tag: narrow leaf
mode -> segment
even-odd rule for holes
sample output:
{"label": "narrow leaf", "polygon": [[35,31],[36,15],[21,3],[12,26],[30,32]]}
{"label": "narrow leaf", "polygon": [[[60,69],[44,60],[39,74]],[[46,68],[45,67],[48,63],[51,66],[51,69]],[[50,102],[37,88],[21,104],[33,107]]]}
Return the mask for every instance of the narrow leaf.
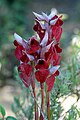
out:
{"label": "narrow leaf", "polygon": [[7,115],[6,114],[5,110],[1,104],[0,106],[0,112],[2,115],[3,116]]}
{"label": "narrow leaf", "polygon": [[11,116],[9,116],[5,119],[8,120],[17,120],[17,119]]}

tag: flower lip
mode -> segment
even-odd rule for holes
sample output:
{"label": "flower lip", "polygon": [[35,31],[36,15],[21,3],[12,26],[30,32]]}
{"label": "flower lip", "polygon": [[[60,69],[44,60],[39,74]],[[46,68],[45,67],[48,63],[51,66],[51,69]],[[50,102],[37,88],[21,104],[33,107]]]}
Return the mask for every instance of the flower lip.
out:
{"label": "flower lip", "polygon": [[[45,26],[43,24],[36,20],[36,23],[33,28],[35,32],[36,31],[37,32],[41,40],[42,39],[44,38],[45,30]],[[44,32],[41,32],[42,31]]]}
{"label": "flower lip", "polygon": [[48,69],[49,66],[47,62],[43,59],[39,59],[36,66],[34,67],[37,69]]}
{"label": "flower lip", "polygon": [[31,45],[34,45],[34,40],[32,40],[31,43]]}
{"label": "flower lip", "polygon": [[35,76],[38,82],[39,81],[41,83],[45,82],[45,81],[49,74],[49,70],[47,69],[39,69],[41,70],[37,70],[35,73]]}
{"label": "flower lip", "polygon": [[14,45],[17,46],[20,44],[15,40],[14,41]]}
{"label": "flower lip", "polygon": [[29,61],[29,59],[27,55],[25,53],[21,58],[20,60],[25,63],[25,62],[28,63]]}
{"label": "flower lip", "polygon": [[24,73],[28,76],[30,76],[32,71],[32,66],[26,63],[23,63],[18,66],[18,71],[22,73]]}
{"label": "flower lip", "polygon": [[55,43],[55,46],[57,53],[61,53],[62,51],[62,47],[61,49],[58,42],[56,45]]}
{"label": "flower lip", "polygon": [[40,65],[44,64],[44,60],[40,59],[42,60],[39,60],[39,64],[42,64]]}
{"label": "flower lip", "polygon": [[30,40],[30,44],[29,42],[30,46],[38,46],[39,44],[39,43],[33,36]]}
{"label": "flower lip", "polygon": [[22,45],[18,45],[16,48],[15,53],[16,58],[19,60],[20,60],[23,55],[23,53],[24,49]]}
{"label": "flower lip", "polygon": [[39,47],[39,43],[35,38],[35,36],[29,39],[29,49],[27,50],[27,54],[31,54],[37,52],[35,51],[39,50],[40,46]]}

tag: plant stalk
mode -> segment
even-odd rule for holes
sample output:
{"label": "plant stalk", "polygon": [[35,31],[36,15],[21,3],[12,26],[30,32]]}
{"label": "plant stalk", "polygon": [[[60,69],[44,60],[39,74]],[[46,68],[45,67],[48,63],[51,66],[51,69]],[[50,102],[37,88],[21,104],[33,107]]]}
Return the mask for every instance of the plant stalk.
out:
{"label": "plant stalk", "polygon": [[47,112],[48,120],[50,120],[50,95],[48,91],[47,93]]}
{"label": "plant stalk", "polygon": [[32,91],[29,89],[31,94],[33,98],[36,102],[37,106],[40,110],[41,113],[44,119],[45,120],[46,120],[46,119],[43,112],[42,111],[41,107],[38,105],[37,101],[34,96]]}
{"label": "plant stalk", "polygon": [[[44,114],[44,83],[40,83],[41,91],[41,99],[42,97],[41,106],[42,111]],[[40,120],[44,120],[42,113],[40,111]]]}
{"label": "plant stalk", "polygon": [[34,72],[34,62],[31,62],[32,67],[33,65],[33,70],[31,80],[31,85],[33,90],[33,94],[35,99],[34,100],[34,104],[35,116],[35,120],[38,120],[38,107],[36,101],[35,102],[36,96],[36,92],[35,87],[36,89],[35,85]]}
{"label": "plant stalk", "polygon": [[[35,116],[35,120],[38,120],[38,107],[35,100],[34,99],[34,104]],[[33,80],[32,82],[32,86],[34,98],[36,99],[36,95],[35,84]]]}
{"label": "plant stalk", "polygon": [[[37,111],[37,105],[35,100],[34,99],[34,103],[35,115],[35,120],[38,120]],[[34,97],[36,100],[36,95],[35,88],[33,90]]]}

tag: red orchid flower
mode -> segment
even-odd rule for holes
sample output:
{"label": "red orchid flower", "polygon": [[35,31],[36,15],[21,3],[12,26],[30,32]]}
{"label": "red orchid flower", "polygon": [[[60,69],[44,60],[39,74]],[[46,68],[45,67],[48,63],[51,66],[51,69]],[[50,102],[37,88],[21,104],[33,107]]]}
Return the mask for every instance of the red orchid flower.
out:
{"label": "red orchid flower", "polygon": [[21,78],[23,83],[24,83],[26,87],[30,87],[29,86],[31,82],[31,78],[32,70],[32,66],[26,63],[21,63],[18,68],[19,73],[20,77]]}
{"label": "red orchid flower", "polygon": [[51,91],[54,85],[55,79],[55,75],[54,74],[52,75],[46,79],[46,83],[48,87],[48,92]]}
{"label": "red orchid flower", "polygon": [[46,83],[48,87],[48,91],[51,91],[54,85],[55,78],[59,75],[59,68],[61,56],[60,54],[62,51],[62,49],[60,47],[60,40],[62,32],[62,27],[63,21],[61,20],[61,16],[58,16],[55,11],[56,10],[52,10],[50,14],[51,15],[48,15],[43,12],[42,11],[42,15],[40,15],[34,12],[33,13],[35,16],[35,23],[36,23],[33,28],[37,35],[33,36],[27,41],[15,33],[14,35],[15,39],[14,44],[16,47],[15,51],[15,55],[18,60],[22,62],[18,68],[19,73],[22,80],[26,87],[30,87],[29,86],[31,83],[32,78],[36,78],[37,81],[41,83],[47,82]]}
{"label": "red orchid flower", "polygon": [[36,37],[33,37],[29,39],[29,48],[27,52],[29,54],[33,54],[34,53],[40,48],[39,43],[35,38]]}
{"label": "red orchid flower", "polygon": [[56,41],[56,42],[60,42],[59,41],[61,37],[62,32],[62,28],[59,26],[60,27],[54,26],[52,28],[52,36],[55,37]]}
{"label": "red orchid flower", "polygon": [[48,69],[49,67],[48,63],[43,59],[39,59],[37,65],[34,67],[37,69]]}
{"label": "red orchid flower", "polygon": [[45,82],[47,77],[49,74],[49,70],[45,69],[39,69],[41,70],[37,70],[35,73],[36,78],[38,82],[43,83]]}

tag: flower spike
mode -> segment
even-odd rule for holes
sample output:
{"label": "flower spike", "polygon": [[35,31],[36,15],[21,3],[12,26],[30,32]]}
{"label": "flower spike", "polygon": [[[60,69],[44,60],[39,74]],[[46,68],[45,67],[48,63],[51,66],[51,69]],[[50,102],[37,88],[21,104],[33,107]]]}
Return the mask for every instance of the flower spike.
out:
{"label": "flower spike", "polygon": [[[18,70],[19,70],[20,77],[27,88],[31,83],[31,79],[33,75],[39,83],[40,82],[41,84],[45,82],[48,87],[48,91],[51,91],[54,85],[55,77],[60,74],[58,70],[60,66],[60,61],[61,57],[60,52],[61,54],[62,50],[60,47],[60,40],[62,33],[62,27],[63,21],[61,20],[61,16],[58,16],[57,13],[56,9],[52,9],[50,14],[48,16],[46,13],[42,12],[42,15],[38,14],[34,12],[33,13],[35,17],[35,23],[36,23],[33,28],[36,33],[37,34],[28,39],[28,41],[27,41],[21,37],[16,33],[14,33],[14,39],[15,37],[14,45],[16,46],[15,53],[16,58],[20,61],[20,65]],[[30,72],[29,77],[27,74],[27,70]]]}

